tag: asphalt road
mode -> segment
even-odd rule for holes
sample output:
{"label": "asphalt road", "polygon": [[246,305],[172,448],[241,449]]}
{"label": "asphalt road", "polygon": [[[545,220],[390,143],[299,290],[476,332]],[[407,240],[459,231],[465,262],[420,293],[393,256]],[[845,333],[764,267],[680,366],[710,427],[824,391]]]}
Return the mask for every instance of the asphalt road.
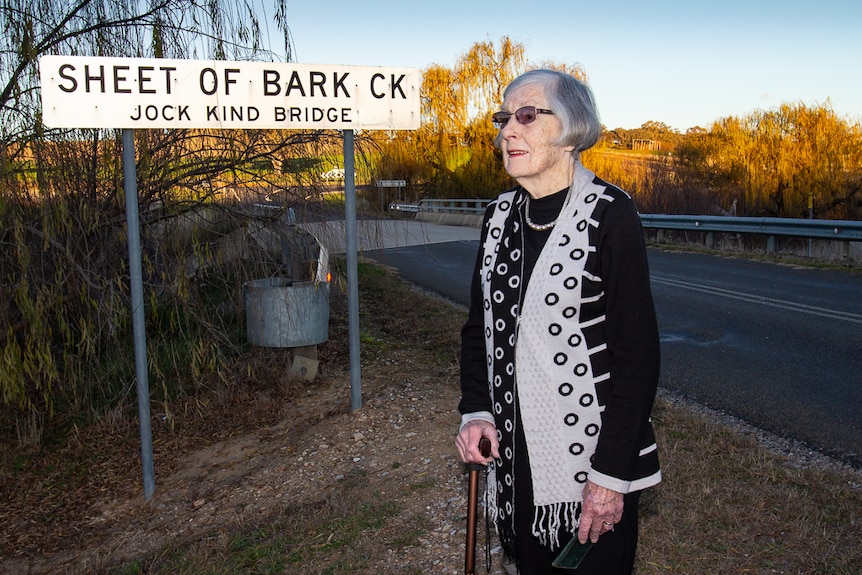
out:
{"label": "asphalt road", "polygon": [[[662,386],[712,408],[736,416],[760,428],[797,441],[858,467],[862,467],[862,274],[830,270],[807,269],[707,255],[667,252],[650,248],[649,253],[653,289],[662,341]],[[465,306],[469,300],[469,283],[479,241],[463,240],[389,248],[364,253],[398,269],[404,278]]]}

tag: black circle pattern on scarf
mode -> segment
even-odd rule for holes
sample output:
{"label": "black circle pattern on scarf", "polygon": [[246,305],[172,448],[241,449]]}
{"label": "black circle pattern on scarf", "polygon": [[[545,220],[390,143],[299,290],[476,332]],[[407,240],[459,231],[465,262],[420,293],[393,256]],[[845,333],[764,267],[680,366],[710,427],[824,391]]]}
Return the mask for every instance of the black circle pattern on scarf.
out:
{"label": "black circle pattern on scarf", "polygon": [[[518,237],[519,224],[515,221],[510,220],[512,231],[504,234],[503,227],[491,226],[488,232],[489,236],[502,242],[497,242],[493,256],[487,252],[483,262],[487,271],[485,277],[486,282],[496,287],[491,293],[491,301],[485,300],[483,304],[486,310],[511,302],[507,314],[499,314],[494,317],[493,330],[486,334],[494,346],[493,358],[489,358],[489,367],[495,374],[493,386],[503,392],[492,393],[494,412],[506,433],[498,432],[504,459],[495,461],[497,473],[497,488],[502,505],[498,506],[497,512],[500,525],[508,525],[514,511],[513,506],[514,471],[512,465],[514,454],[515,412],[515,387],[504,383],[504,379],[513,381],[515,370],[514,358],[515,328],[520,312],[518,293],[522,284],[522,250],[513,246],[512,237]],[[497,209],[508,210],[509,202],[501,202]]]}
{"label": "black circle pattern on scarf", "polygon": [[[486,221],[488,227],[483,252],[484,309],[493,315],[493,328],[487,326],[486,337],[493,350],[487,357],[489,372],[494,374],[491,390],[493,408],[499,428],[498,437],[503,458],[495,461],[497,501],[497,525],[504,548],[510,548],[514,539],[513,525],[514,477],[513,459],[516,428],[515,334],[518,325],[523,285],[522,238],[518,210],[507,200],[501,200],[494,209],[508,216],[497,220],[492,215]],[[590,219],[579,216],[572,229],[563,231],[558,243],[561,258],[568,257],[575,264],[567,266],[564,262],[554,262],[542,271],[537,268],[534,274],[543,273],[551,277],[553,287],[540,298],[546,307],[555,309],[553,315],[560,318],[541,327],[544,333],[559,341],[546,360],[537,357],[537,361],[549,361],[558,366],[572,365],[564,369],[575,378],[592,377],[590,367],[581,361],[584,356],[584,339],[578,321],[580,294],[576,291],[583,283],[576,270],[583,269],[588,253],[583,247],[590,243],[583,239],[590,226]],[[571,406],[560,414],[561,423],[572,431],[567,448],[573,456],[582,457],[586,449],[583,440],[592,445],[590,438],[598,434],[600,429],[591,417],[585,418],[575,411],[582,408],[592,408],[596,399],[592,393],[584,393],[585,386],[572,380],[555,385],[558,395]],[[587,471],[578,471],[572,478],[578,484],[586,483]],[[584,199],[590,205],[598,199],[595,193]],[[525,195],[522,190],[511,197],[524,199]],[[507,306],[505,315],[499,312],[502,306]],[[566,267],[573,268],[568,274],[564,274]]]}

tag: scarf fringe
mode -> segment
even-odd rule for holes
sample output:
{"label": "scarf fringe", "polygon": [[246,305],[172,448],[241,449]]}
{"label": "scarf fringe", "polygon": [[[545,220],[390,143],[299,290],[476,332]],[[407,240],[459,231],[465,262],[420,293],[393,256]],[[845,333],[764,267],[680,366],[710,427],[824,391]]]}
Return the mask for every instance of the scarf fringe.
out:
{"label": "scarf fringe", "polygon": [[485,493],[485,508],[487,516],[490,517],[496,531],[502,549],[506,557],[513,559],[517,557],[516,548],[516,535],[510,520],[509,522],[503,520],[500,515],[500,508],[498,504],[498,496],[497,471],[495,462],[491,462],[488,467],[488,470]]}
{"label": "scarf fringe", "polygon": [[[577,530],[582,506],[581,501],[573,502],[560,502],[548,505],[535,507],[532,528],[532,533],[540,542],[544,546],[549,547],[552,551],[560,548],[560,536],[563,531],[574,536]],[[486,512],[491,519],[496,529],[502,547],[507,556],[511,558],[516,557],[516,537],[511,522],[503,521],[499,514],[496,465],[493,461],[489,466],[484,500]]]}
{"label": "scarf fringe", "polygon": [[499,523],[499,517],[496,463],[493,461],[488,464],[488,471],[486,477],[486,485],[484,497],[486,513],[493,521],[495,525]]}
{"label": "scarf fringe", "polygon": [[561,502],[535,508],[532,529],[532,534],[537,537],[541,544],[554,550],[560,548],[560,536],[561,530],[573,535],[578,528],[581,503],[571,502]]}

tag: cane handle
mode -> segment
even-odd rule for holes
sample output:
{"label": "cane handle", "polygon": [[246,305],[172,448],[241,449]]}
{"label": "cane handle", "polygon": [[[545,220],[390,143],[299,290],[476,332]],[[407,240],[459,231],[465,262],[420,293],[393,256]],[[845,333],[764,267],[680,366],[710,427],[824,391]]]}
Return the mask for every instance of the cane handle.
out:
{"label": "cane handle", "polygon": [[491,452],[491,442],[487,437],[483,436],[479,442],[479,446],[480,452],[483,457],[489,457]]}

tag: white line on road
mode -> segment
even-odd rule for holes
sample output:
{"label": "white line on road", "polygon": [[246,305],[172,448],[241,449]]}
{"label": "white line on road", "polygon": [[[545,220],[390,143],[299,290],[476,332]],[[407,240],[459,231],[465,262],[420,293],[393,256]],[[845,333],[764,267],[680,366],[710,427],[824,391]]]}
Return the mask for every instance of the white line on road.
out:
{"label": "white line on road", "polygon": [[655,283],[743,301],[751,302],[782,309],[805,313],[822,317],[862,324],[862,315],[849,312],[838,311],[820,307],[774,299],[768,297],[715,287],[696,284],[659,275],[651,274],[651,280]]}

